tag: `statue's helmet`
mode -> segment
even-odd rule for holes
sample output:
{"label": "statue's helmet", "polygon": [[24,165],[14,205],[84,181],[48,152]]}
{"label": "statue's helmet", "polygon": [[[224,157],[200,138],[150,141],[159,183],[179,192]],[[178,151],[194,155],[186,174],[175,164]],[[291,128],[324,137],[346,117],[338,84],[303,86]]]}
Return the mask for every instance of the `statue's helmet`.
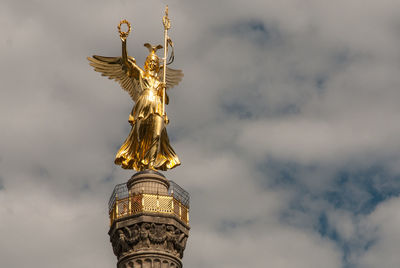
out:
{"label": "statue's helmet", "polygon": [[150,53],[149,54],[146,59],[144,66],[144,69],[147,71],[153,71],[158,72],[160,67],[160,62],[159,58],[156,53],[157,50],[161,48],[163,48],[163,46],[159,45],[155,47],[156,46],[153,46],[148,43],[147,43],[143,45],[148,48]]}

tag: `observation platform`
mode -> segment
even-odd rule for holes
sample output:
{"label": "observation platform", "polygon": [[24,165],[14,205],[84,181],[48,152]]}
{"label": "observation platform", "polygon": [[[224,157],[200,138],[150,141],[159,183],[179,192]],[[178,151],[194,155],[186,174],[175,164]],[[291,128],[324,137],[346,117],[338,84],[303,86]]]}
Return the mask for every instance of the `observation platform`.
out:
{"label": "observation platform", "polygon": [[[135,177],[140,177],[140,173],[136,173],[127,183],[122,183],[115,186],[109,201],[109,210],[110,226],[112,226],[114,222],[133,216],[144,214],[161,214],[173,217],[188,226],[189,226],[189,205],[190,197],[187,191],[186,191],[173,181],[165,179],[163,182],[157,181],[150,183],[147,180],[146,183],[140,182],[136,178],[134,182],[130,181]],[[164,184],[165,187],[160,187],[160,184]],[[163,175],[157,172],[161,176]]]}

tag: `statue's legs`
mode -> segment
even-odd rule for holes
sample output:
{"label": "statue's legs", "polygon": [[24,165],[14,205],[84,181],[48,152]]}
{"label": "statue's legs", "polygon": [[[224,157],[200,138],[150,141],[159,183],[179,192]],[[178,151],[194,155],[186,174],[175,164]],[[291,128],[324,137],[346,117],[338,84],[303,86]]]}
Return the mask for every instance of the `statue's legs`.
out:
{"label": "statue's legs", "polygon": [[146,133],[146,135],[149,135],[149,141],[151,141],[151,145],[149,147],[147,152],[146,153],[146,157],[149,169],[155,169],[155,165],[154,165],[157,158],[157,156],[160,151],[160,140],[162,131],[164,127],[164,121],[162,117],[156,114],[152,114],[148,119],[148,123],[152,125],[150,127],[149,125],[150,133]]}
{"label": "statue's legs", "polygon": [[153,114],[148,117],[149,118],[137,120],[132,124],[131,132],[117,154],[115,161],[116,164],[121,166],[126,169],[134,169],[141,171],[146,169],[161,170],[171,169],[180,164],[180,162],[176,154],[170,145],[167,133],[165,127],[165,121],[159,114]]}

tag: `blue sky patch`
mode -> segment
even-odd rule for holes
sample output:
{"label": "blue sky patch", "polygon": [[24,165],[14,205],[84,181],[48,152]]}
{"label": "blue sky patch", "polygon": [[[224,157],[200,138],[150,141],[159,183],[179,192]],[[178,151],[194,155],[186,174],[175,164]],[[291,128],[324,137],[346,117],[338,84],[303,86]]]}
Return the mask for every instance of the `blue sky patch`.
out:
{"label": "blue sky patch", "polygon": [[334,178],[334,189],[326,191],[325,196],[326,199],[337,208],[349,210],[356,214],[368,214],[374,210],[377,205],[387,199],[400,194],[400,177],[397,175],[390,174],[381,166],[377,165],[366,169],[355,171],[344,170],[337,172]]}

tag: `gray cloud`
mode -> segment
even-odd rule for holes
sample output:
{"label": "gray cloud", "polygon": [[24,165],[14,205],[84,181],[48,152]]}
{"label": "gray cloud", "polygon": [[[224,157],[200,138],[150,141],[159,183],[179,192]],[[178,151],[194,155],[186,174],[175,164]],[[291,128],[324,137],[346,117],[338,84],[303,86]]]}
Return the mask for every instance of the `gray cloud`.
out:
{"label": "gray cloud", "polygon": [[[397,267],[400,260],[392,250],[397,247],[395,211],[399,209],[399,105],[399,3],[395,1],[252,1],[245,3],[233,0],[216,3],[208,1],[170,1],[169,5],[172,22],[171,36],[176,44],[176,68],[183,68],[185,75],[183,82],[170,92],[168,133],[184,165],[165,174],[191,192],[191,234],[184,259],[184,265],[195,267],[232,267],[255,266],[292,267]],[[116,261],[108,241],[107,200],[114,185],[127,180],[133,173],[114,166],[113,157],[129,130],[127,120],[132,104],[127,94],[115,83],[93,72],[85,57],[94,54],[109,56],[120,55],[120,43],[116,29],[117,23],[124,17],[132,22],[133,30],[128,42],[128,52],[142,64],[146,55],[145,42],[162,43],[161,15],[165,4],[160,1],[145,2],[135,1],[39,1],[23,2],[3,1],[0,5],[0,24],[2,30],[0,76],[2,83],[0,94],[0,223],[0,265],[6,267],[111,267]]]}

